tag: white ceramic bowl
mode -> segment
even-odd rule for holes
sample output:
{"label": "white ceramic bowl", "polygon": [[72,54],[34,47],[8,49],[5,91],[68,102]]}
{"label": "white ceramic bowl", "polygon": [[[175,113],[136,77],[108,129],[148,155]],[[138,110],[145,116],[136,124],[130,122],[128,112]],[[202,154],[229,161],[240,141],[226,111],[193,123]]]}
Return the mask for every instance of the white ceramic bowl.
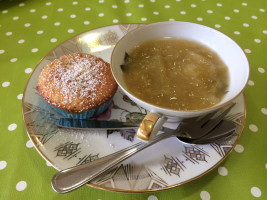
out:
{"label": "white ceramic bowl", "polygon": [[[143,26],[128,33],[117,43],[112,53],[111,62],[111,66],[114,77],[120,87],[129,97],[131,99],[138,104],[148,110],[168,117],[183,118],[193,117],[203,115],[215,110],[231,102],[242,92],[246,85],[249,77],[249,64],[245,54],[241,48],[230,38],[221,32],[205,26],[193,23],[176,21],[177,22],[160,22]],[[146,41],[163,37],[169,37],[185,39],[196,41],[208,47],[217,53],[227,66],[229,70],[230,79],[229,90],[220,103],[219,103],[212,107],[205,109],[193,111],[183,111],[167,109],[153,105],[141,100],[132,94],[127,87],[123,79],[122,72],[120,65],[123,65],[125,52],[129,52],[137,45],[145,41]]]}

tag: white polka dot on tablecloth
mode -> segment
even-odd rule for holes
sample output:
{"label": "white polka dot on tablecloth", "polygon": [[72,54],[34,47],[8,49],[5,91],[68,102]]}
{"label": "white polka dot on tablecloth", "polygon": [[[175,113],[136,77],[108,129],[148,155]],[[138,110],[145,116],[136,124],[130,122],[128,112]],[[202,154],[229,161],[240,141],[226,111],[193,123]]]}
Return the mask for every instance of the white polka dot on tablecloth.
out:
{"label": "white polka dot on tablecloth", "polygon": [[28,74],[32,72],[32,69],[30,68],[26,68],[25,71],[26,74]]}
{"label": "white polka dot on tablecloth", "polygon": [[68,33],[73,33],[74,31],[74,29],[68,29]]}
{"label": "white polka dot on tablecloth", "polygon": [[259,9],[260,12],[265,12],[265,9],[261,9],[263,8]]}
{"label": "white polka dot on tablecloth", "polygon": [[11,19],[16,20],[20,19],[19,18],[18,16],[15,16]]}
{"label": "white polka dot on tablecloth", "polygon": [[247,53],[251,53],[251,50],[249,49],[245,49],[243,50]]}
{"label": "white polka dot on tablecloth", "polygon": [[17,124],[13,123],[9,125],[8,128],[9,131],[13,131],[17,128]]}
{"label": "white polka dot on tablecloth", "polygon": [[253,86],[254,86],[254,81],[250,80],[248,81],[248,85]]}
{"label": "white polka dot on tablecloth", "polygon": [[228,172],[228,170],[224,167],[219,167],[218,169],[218,173],[222,176],[227,176]]}
{"label": "white polka dot on tablecloth", "polygon": [[118,8],[118,6],[116,5],[112,5],[112,8]]}
{"label": "white polka dot on tablecloth", "polygon": [[236,152],[241,153],[244,151],[244,147],[242,145],[238,144],[237,144],[234,149]]}
{"label": "white polka dot on tablecloth", "polygon": [[12,58],[11,60],[10,58],[10,62],[15,62],[19,59],[16,58]]}
{"label": "white polka dot on tablecloth", "polygon": [[71,3],[74,5],[77,5],[78,3],[79,2],[75,1]]}
{"label": "white polka dot on tablecloth", "polygon": [[60,26],[62,24],[60,22],[56,22],[55,21],[54,26]]}
{"label": "white polka dot on tablecloth", "polygon": [[2,87],[8,87],[10,84],[10,82],[8,81],[6,81],[2,83]]}
{"label": "white polka dot on tablecloth", "polygon": [[261,112],[265,115],[267,115],[267,108],[261,108]]}
{"label": "white polka dot on tablecloth", "polygon": [[198,7],[196,6],[198,5],[194,4],[189,5],[193,8]]}
{"label": "white polka dot on tablecloth", "polygon": [[22,44],[26,41],[22,39],[17,42],[20,44]]}
{"label": "white polka dot on tablecloth", "polygon": [[239,13],[239,10],[237,9],[232,10],[236,13]]}
{"label": "white polka dot on tablecloth", "polygon": [[28,140],[26,143],[26,147],[28,148],[32,148],[33,146],[33,144],[31,140]]}
{"label": "white polka dot on tablecloth", "polygon": [[247,3],[243,2],[242,5],[243,6],[247,6]]}
{"label": "white polka dot on tablecloth", "polygon": [[11,32],[6,32],[6,36],[10,36],[14,33]]}
{"label": "white polka dot on tablecloth", "polygon": [[104,13],[99,13],[98,15],[99,17],[103,17],[104,15]]}
{"label": "white polka dot on tablecloth", "polygon": [[185,15],[186,13],[186,11],[181,11],[180,14]]}
{"label": "white polka dot on tablecloth", "polygon": [[37,48],[33,48],[31,51],[34,53],[39,51],[39,49]]}
{"label": "white polka dot on tablecloth", "polygon": [[238,31],[234,31],[234,34],[239,35],[240,35],[240,32]]}
{"label": "white polka dot on tablecloth", "polygon": [[198,16],[197,21],[203,21],[203,18],[199,17]]}
{"label": "white polka dot on tablecloth", "polygon": [[5,53],[5,50],[1,49],[0,51],[0,55],[1,54]]}
{"label": "white polka dot on tablecloth", "polygon": [[138,7],[143,8],[145,6],[143,4],[139,4]]}
{"label": "white polka dot on tablecloth", "polygon": [[8,10],[4,10],[3,9],[2,14],[4,14],[8,13]]}
{"label": "white polka dot on tablecloth", "polygon": [[49,16],[44,15],[40,18],[45,19],[49,18],[47,17]]}
{"label": "white polka dot on tablecloth", "polygon": [[30,27],[32,25],[29,23],[24,24],[25,27]]}
{"label": "white polka dot on tablecloth", "polygon": [[153,14],[155,15],[159,15],[159,12],[158,11],[154,11]]}
{"label": "white polka dot on tablecloth", "polygon": [[258,131],[258,127],[254,124],[250,124],[249,127],[249,129],[253,132],[257,132]]}
{"label": "white polka dot on tablecloth", "polygon": [[251,190],[251,194],[255,197],[260,197],[261,195],[261,190],[257,187],[252,187]]}
{"label": "white polka dot on tablecloth", "polygon": [[0,161],[0,170],[4,169],[7,165],[7,162],[5,161]]}
{"label": "white polka dot on tablecloth", "polygon": [[267,170],[267,164],[266,162],[265,167]]}
{"label": "white polka dot on tablecloth", "polygon": [[45,6],[46,5],[49,6],[53,3],[49,2],[46,2]]}
{"label": "white polka dot on tablecloth", "polygon": [[210,196],[209,192],[205,191],[201,191],[200,196],[202,200],[210,200]]}
{"label": "white polka dot on tablecloth", "polygon": [[126,0],[123,2],[128,3],[130,2],[130,0]]}
{"label": "white polka dot on tablecloth", "polygon": [[46,160],[46,165],[50,167],[53,166],[47,161]]}
{"label": "white polka dot on tablecloth", "polygon": [[265,30],[261,31],[265,34],[267,34],[267,30]]}
{"label": "white polka dot on tablecloth", "polygon": [[52,38],[51,37],[50,42],[54,43],[58,41],[57,40],[56,38]]}
{"label": "white polka dot on tablecloth", "polygon": [[61,8],[58,8],[57,11],[59,12],[61,12],[65,9]]}
{"label": "white polka dot on tablecloth", "polygon": [[90,11],[92,9],[88,7],[84,9],[86,10],[84,11]]}
{"label": "white polka dot on tablecloth", "polygon": [[76,15],[75,14],[71,14],[70,17],[71,18],[76,18]]}
{"label": "white polka dot on tablecloth", "polygon": [[31,9],[30,12],[32,13],[36,12],[36,9]]}
{"label": "white polka dot on tablecloth", "polygon": [[38,29],[37,34],[39,34],[39,35],[44,33],[44,31],[43,30],[39,30]]}
{"label": "white polka dot on tablecloth", "polygon": [[113,19],[113,23],[118,23],[120,21],[117,19]]}
{"label": "white polka dot on tablecloth", "polygon": [[261,43],[261,40],[257,38],[253,40],[255,41],[253,42],[257,43]]}
{"label": "white polka dot on tablecloth", "polygon": [[169,21],[175,21],[175,19],[171,18],[170,17]]}
{"label": "white polka dot on tablecloth", "polygon": [[222,26],[219,24],[215,24],[216,29],[217,28],[220,28]]}
{"label": "white polka dot on tablecloth", "polygon": [[147,21],[147,18],[143,17],[142,16],[141,21]]}
{"label": "white polka dot on tablecloth", "polygon": [[258,71],[261,73],[265,73],[265,69],[263,68],[258,68]]}
{"label": "white polka dot on tablecloth", "polygon": [[251,16],[251,18],[256,20],[257,19],[259,18],[256,16]]}
{"label": "white polka dot on tablecloth", "polygon": [[167,8],[170,8],[170,5],[166,5],[163,7]]}
{"label": "white polka dot on tablecloth", "polygon": [[154,3],[156,1],[154,0],[150,0],[150,2]]}
{"label": "white polka dot on tablecloth", "polygon": [[249,27],[249,24],[247,23],[243,23],[244,28],[245,27]]}
{"label": "white polka dot on tablecloth", "polygon": [[222,4],[220,3],[215,4],[219,7],[222,7]]}
{"label": "white polka dot on tablecloth", "polygon": [[17,99],[21,100],[23,98],[23,94],[19,94],[18,96],[17,94]]}
{"label": "white polka dot on tablecloth", "polygon": [[131,14],[133,13],[126,13],[126,17],[127,15],[128,17],[133,15]]}
{"label": "white polka dot on tablecloth", "polygon": [[89,25],[91,23],[88,21],[84,21],[85,26],[86,25]]}
{"label": "white polka dot on tablecloth", "polygon": [[147,200],[158,200],[158,199],[155,195],[152,195],[148,196]]}
{"label": "white polka dot on tablecloth", "polygon": [[27,185],[28,184],[24,181],[21,181],[17,183],[16,186],[17,191],[22,191],[26,189]]}
{"label": "white polka dot on tablecloth", "polygon": [[212,14],[214,12],[211,10],[207,10],[207,13]]}
{"label": "white polka dot on tablecloth", "polygon": [[23,7],[25,4],[24,3],[20,3],[19,6],[19,7]]}
{"label": "white polka dot on tablecloth", "polygon": [[225,16],[224,18],[225,20],[229,20],[232,19],[228,16]]}

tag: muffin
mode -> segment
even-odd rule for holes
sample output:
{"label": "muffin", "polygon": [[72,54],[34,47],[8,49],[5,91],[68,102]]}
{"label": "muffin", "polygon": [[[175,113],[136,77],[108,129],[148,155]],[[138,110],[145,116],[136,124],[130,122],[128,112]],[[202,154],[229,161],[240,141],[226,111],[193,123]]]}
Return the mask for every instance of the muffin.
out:
{"label": "muffin", "polygon": [[60,58],[53,61],[42,69],[38,82],[37,89],[41,95],[49,105],[65,117],[83,119],[96,116],[105,111],[111,102],[114,95],[118,87],[113,77],[109,63],[98,57],[84,53],[74,53],[69,55],[65,55]]}

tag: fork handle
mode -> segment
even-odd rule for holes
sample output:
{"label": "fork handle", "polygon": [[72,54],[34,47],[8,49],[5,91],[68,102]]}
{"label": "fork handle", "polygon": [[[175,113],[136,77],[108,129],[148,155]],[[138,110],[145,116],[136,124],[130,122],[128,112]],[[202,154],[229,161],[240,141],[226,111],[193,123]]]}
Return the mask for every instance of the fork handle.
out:
{"label": "fork handle", "polygon": [[157,136],[148,143],[139,143],[133,148],[129,147],[127,151],[123,150],[118,152],[102,158],[90,163],[82,165],[69,168],[61,171],[57,173],[53,176],[51,184],[54,190],[59,193],[64,193],[69,192],[78,188],[84,185],[110,169],[116,165],[130,157],[140,151],[162,140],[174,135],[170,133],[164,133],[166,134],[161,134]]}

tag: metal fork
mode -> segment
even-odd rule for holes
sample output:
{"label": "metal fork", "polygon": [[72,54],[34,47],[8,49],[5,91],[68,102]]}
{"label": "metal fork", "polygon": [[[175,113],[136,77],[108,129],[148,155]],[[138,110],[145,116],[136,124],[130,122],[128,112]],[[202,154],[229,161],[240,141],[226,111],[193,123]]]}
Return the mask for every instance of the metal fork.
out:
{"label": "metal fork", "polygon": [[[192,139],[197,139],[202,137],[208,133],[218,125],[221,121],[229,112],[235,104],[236,103],[231,103],[223,108],[222,110],[216,111],[209,113],[201,118],[202,117],[197,117],[185,119],[182,121],[176,129],[171,129],[163,127],[162,130],[165,132],[172,133],[176,136]],[[216,116],[213,118],[211,117]]]}
{"label": "metal fork", "polygon": [[78,188],[82,186],[91,181],[100,175],[106,172],[114,166],[118,164],[128,158],[140,151],[162,140],[175,136],[180,135],[181,132],[187,135],[188,134],[197,137],[196,134],[203,136],[207,134],[219,124],[224,117],[231,109],[235,104],[231,104],[221,113],[217,117],[213,118],[210,118],[218,112],[215,112],[208,114],[202,118],[187,119],[182,122],[177,129],[168,131],[163,134],[160,134],[155,137],[148,143],[143,143],[141,142],[122,150],[101,158],[93,162],[86,164],[69,168],[61,171],[57,173],[53,176],[51,184],[54,191],[60,193],[64,193],[69,192]]}

